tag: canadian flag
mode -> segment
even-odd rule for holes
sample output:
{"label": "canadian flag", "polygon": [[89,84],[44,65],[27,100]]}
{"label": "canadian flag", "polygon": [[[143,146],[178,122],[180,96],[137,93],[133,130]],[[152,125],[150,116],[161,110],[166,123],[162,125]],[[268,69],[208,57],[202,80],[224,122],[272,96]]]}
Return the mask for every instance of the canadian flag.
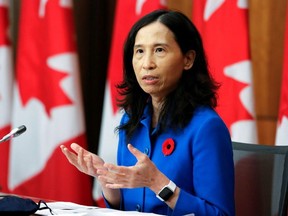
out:
{"label": "canadian flag", "polygon": [[11,140],[9,168],[9,188],[13,193],[53,200],[69,201],[89,205],[93,204],[92,193],[92,178],[80,172],[68,162],[59,147],[62,143],[67,146],[75,142],[86,148],[86,142],[84,121],[79,76],[72,8],[72,0],[22,0],[21,3],[19,35],[16,66],[16,75],[17,81],[15,86],[12,119],[13,126],[26,125],[27,131],[20,137]]}
{"label": "canadian flag", "polygon": [[287,1],[286,14],[286,22],[285,35],[284,56],[283,72],[282,77],[282,86],[280,100],[279,114],[277,127],[276,138],[276,145],[288,145],[288,3]]}
{"label": "canadian flag", "polygon": [[257,143],[257,132],[255,118],[252,73],[252,69],[250,57],[248,26],[248,5],[247,0],[195,0],[193,4],[193,21],[201,33],[209,65],[214,78],[221,84],[219,92],[219,102],[217,110],[225,122],[230,131],[232,140],[234,141],[250,143]]}
{"label": "canadian flag", "polygon": [[[105,90],[103,110],[98,153],[106,162],[116,163],[116,154],[118,141],[117,136],[114,132],[115,127],[119,125],[120,119],[122,115],[118,109],[116,103],[116,99],[118,96],[115,85],[122,81],[122,54],[124,42],[129,31],[133,24],[142,16],[154,10],[162,8],[166,8],[166,0],[118,0],[116,3],[116,10],[114,22],[114,29],[111,47],[110,58],[108,69],[108,73]],[[101,195],[101,189],[95,179],[94,186],[93,195],[99,206],[103,206]]]}
{"label": "canadian flag", "polygon": [[[0,139],[6,134],[8,134],[11,128],[11,111],[12,99],[13,81],[12,58],[12,52],[11,41],[9,35],[9,8],[10,0],[0,0]],[[8,185],[7,181],[8,175],[8,170],[9,142],[5,142],[0,144],[0,192],[8,192]]]}

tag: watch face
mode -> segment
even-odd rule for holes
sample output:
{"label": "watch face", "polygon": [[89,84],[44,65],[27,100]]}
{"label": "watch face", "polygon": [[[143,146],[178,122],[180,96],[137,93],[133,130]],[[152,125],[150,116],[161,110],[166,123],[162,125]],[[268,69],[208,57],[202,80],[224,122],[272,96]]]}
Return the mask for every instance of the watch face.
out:
{"label": "watch face", "polygon": [[159,194],[160,197],[165,201],[166,201],[173,195],[173,191],[167,187],[165,187]]}

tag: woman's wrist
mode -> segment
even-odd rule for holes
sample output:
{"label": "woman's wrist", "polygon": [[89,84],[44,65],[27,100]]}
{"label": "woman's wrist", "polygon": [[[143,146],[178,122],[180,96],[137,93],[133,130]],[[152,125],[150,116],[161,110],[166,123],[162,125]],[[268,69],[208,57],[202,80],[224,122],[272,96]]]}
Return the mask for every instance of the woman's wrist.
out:
{"label": "woman's wrist", "polygon": [[[151,182],[151,183],[149,187],[155,194],[155,196],[159,196],[159,192],[166,186],[169,185],[170,179],[163,174],[160,171],[158,175],[157,173]],[[180,188],[174,183],[176,187],[174,189],[172,186],[172,193],[170,197],[165,201],[168,206],[173,209],[174,209],[180,193]]]}
{"label": "woman's wrist", "polygon": [[150,182],[150,184],[149,188],[156,194],[166,185],[169,183],[170,179],[166,177],[163,173],[159,172],[159,174],[156,174],[152,179]]}
{"label": "woman's wrist", "polygon": [[113,189],[102,187],[102,193],[105,199],[110,205],[113,209],[119,209],[120,207],[121,196],[120,189]]}

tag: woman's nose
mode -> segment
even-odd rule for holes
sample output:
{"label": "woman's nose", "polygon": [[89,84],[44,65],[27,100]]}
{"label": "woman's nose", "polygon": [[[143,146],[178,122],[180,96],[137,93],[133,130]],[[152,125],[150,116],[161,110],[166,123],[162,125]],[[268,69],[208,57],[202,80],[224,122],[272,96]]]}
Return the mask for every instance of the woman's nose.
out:
{"label": "woman's nose", "polygon": [[155,68],[156,65],[152,55],[148,54],[146,55],[145,56],[145,57],[143,61],[144,61],[143,64],[143,68],[147,70],[151,70],[151,69]]}

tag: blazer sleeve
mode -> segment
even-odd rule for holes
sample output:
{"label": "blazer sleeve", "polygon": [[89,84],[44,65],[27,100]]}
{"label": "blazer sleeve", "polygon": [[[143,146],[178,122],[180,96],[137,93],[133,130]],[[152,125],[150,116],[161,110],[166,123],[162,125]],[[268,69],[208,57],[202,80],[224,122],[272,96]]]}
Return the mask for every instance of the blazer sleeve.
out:
{"label": "blazer sleeve", "polygon": [[228,130],[221,118],[212,118],[200,124],[193,140],[192,148],[193,166],[193,178],[195,193],[192,194],[180,189],[180,194],[175,207],[174,210],[171,210],[170,215],[184,215],[192,212],[196,215],[204,215],[208,216],[213,215],[235,215],[234,192],[234,169],[232,145],[230,135]]}

